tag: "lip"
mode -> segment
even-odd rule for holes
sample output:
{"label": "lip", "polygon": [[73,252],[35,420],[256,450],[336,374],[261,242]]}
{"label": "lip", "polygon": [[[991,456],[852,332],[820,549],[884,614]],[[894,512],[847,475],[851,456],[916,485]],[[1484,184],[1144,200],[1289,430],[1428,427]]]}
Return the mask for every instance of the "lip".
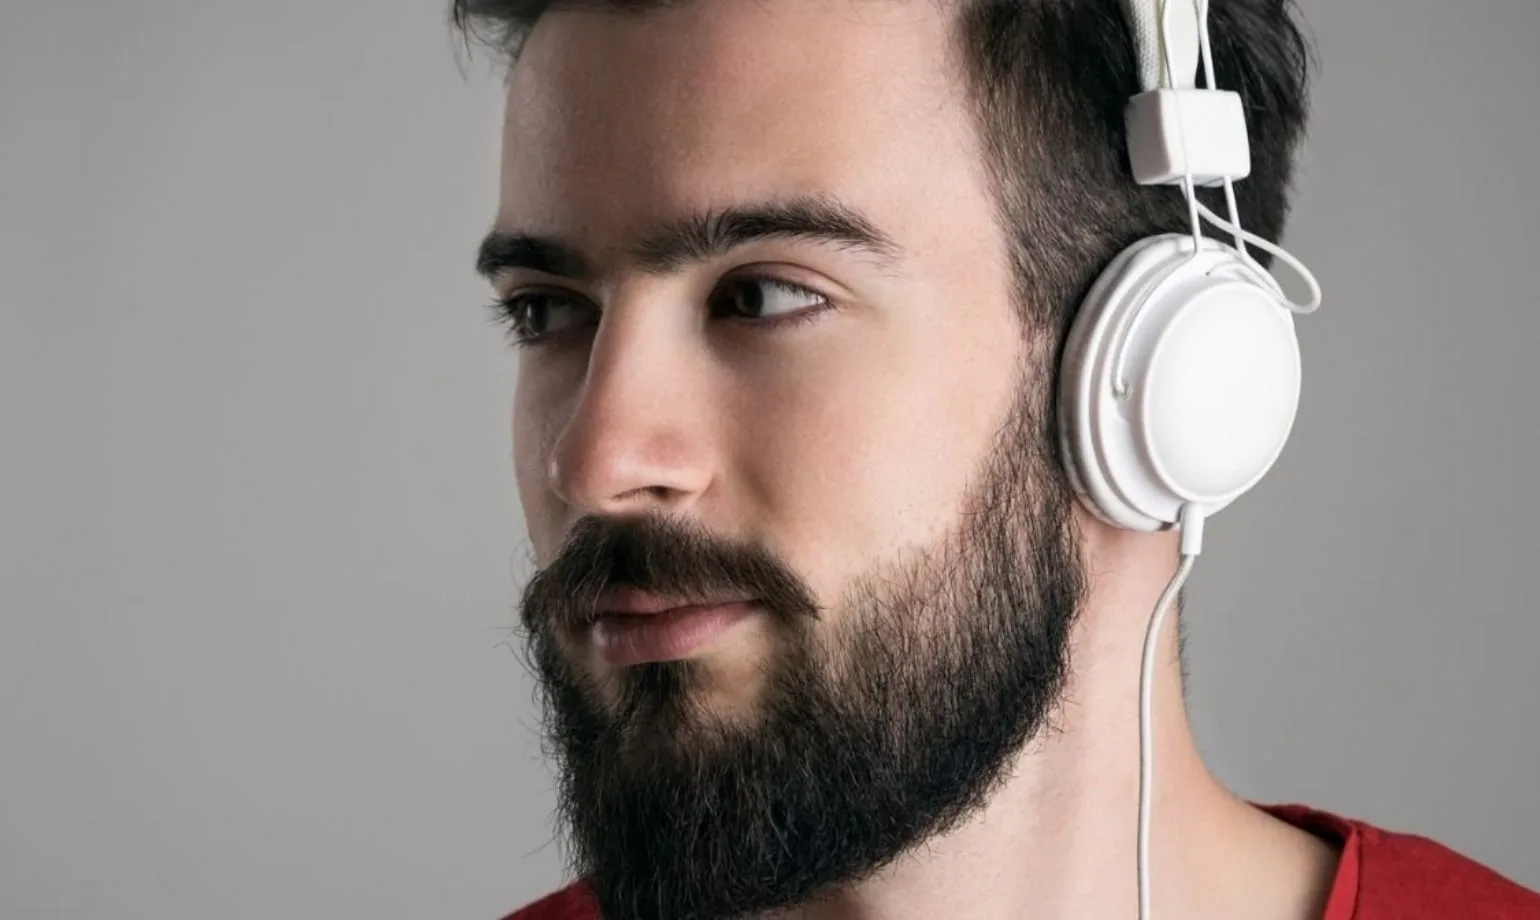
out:
{"label": "lip", "polygon": [[643,616],[664,614],[695,607],[710,607],[747,602],[749,598],[741,596],[722,596],[698,598],[660,595],[630,587],[619,587],[606,590],[600,595],[595,606],[596,616],[616,615]]}
{"label": "lip", "polygon": [[705,650],[730,629],[756,613],[757,606],[752,600],[727,598],[698,601],[654,595],[632,589],[618,589],[601,595],[596,617],[588,628],[588,637],[599,654],[607,663],[619,667],[685,659]]}

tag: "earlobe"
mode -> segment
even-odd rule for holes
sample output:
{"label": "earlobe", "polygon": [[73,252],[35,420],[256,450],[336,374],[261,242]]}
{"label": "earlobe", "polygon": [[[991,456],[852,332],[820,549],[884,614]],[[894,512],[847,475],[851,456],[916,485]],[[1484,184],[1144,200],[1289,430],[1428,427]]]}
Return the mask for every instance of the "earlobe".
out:
{"label": "earlobe", "polygon": [[1090,510],[1083,501],[1077,500],[1072,505],[1071,520],[1073,540],[1079,551],[1085,572],[1093,578],[1114,573],[1128,573],[1132,570],[1143,570],[1147,561],[1163,573],[1160,577],[1169,576],[1170,560],[1176,556],[1180,535],[1177,530],[1139,531],[1113,525]]}

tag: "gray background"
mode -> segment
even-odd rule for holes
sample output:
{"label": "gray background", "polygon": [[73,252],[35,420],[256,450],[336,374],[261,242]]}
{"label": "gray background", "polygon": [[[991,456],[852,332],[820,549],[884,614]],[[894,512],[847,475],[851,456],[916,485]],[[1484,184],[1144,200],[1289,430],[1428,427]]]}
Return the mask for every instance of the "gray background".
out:
{"label": "gray background", "polygon": [[[0,915],[9,918],[493,918],[555,885],[560,872],[528,678],[504,643],[526,558],[506,433],[514,360],[480,310],[487,294],[469,270],[473,247],[495,210],[501,87],[484,56],[461,72],[439,1],[7,3],[0,14],[0,807]],[[1222,776],[1256,800],[1302,800],[1437,837],[1532,886],[1540,886],[1539,618],[1533,606],[1540,322],[1534,291],[1540,137],[1540,4],[1534,0],[1306,2],[1323,64],[1290,245],[1323,279],[1329,302],[1302,325],[1308,386],[1294,441],[1259,492],[1212,522],[1191,608],[1192,708],[1201,743]]]}

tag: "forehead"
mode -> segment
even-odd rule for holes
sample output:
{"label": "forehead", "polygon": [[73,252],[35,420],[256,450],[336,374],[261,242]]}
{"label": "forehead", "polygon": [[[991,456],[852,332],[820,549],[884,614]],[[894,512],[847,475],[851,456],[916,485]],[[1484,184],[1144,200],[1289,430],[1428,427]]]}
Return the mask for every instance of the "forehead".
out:
{"label": "forehead", "polygon": [[560,9],[543,18],[529,38],[512,75],[505,120],[502,205],[505,219],[572,233],[576,221],[588,233],[746,201],[815,194],[856,202],[871,213],[950,205],[980,182],[972,122],[954,51],[951,14],[934,0],[699,0],[644,13]]}

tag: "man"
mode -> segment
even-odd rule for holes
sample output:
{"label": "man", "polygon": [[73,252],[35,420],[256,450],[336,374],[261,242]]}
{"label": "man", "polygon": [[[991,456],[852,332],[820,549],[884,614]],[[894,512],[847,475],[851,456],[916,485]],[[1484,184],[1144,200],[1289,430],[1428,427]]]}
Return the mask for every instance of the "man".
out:
{"label": "man", "polygon": [[[1123,108],[1138,88],[1131,39],[1117,0],[589,0],[461,0],[455,20],[511,53],[500,214],[479,258],[521,356],[513,432],[517,481],[538,566],[520,608],[560,770],[560,815],[578,882],[512,915],[519,920],[1122,919],[1134,917],[1140,655],[1150,611],[1175,570],[1176,534],[1115,530],[1078,503],[1058,456],[1056,363],[1077,305],[1107,261],[1135,239],[1186,227],[1181,191],[1135,185],[1126,164]],[[1186,724],[1174,619],[1167,624],[1154,683],[1153,915],[1184,920],[1540,916],[1540,898],[1436,844],[1297,807],[1257,807],[1228,792],[1203,766]],[[1241,92],[1250,121],[1253,171],[1237,188],[1249,229],[1276,240],[1306,109],[1305,48],[1282,0],[1216,1],[1210,23],[1219,85]]]}

